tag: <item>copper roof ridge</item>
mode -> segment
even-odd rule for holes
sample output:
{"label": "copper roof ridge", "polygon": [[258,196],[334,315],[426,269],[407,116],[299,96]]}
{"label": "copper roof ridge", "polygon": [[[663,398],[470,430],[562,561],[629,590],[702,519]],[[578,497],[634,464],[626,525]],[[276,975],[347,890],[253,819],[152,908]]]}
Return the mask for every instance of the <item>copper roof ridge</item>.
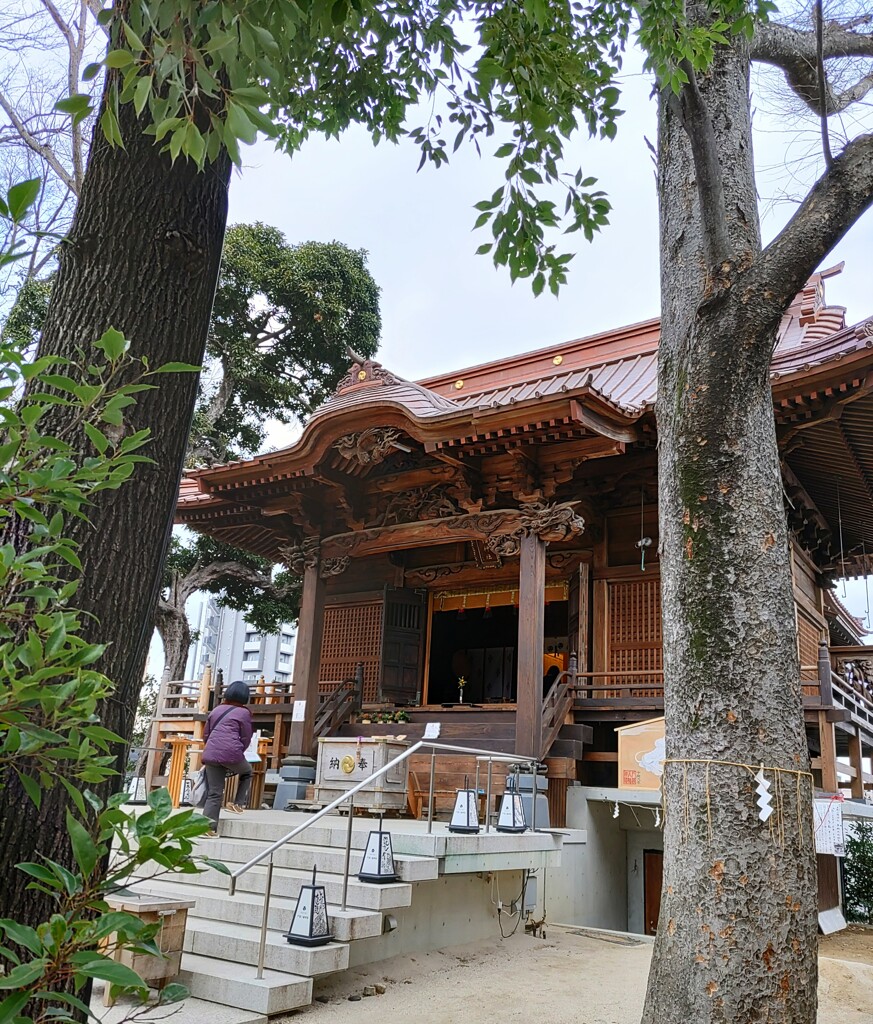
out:
{"label": "copper roof ridge", "polygon": [[[657,355],[657,345],[649,351],[615,356],[597,363],[576,367],[557,367],[553,373],[547,374],[541,374],[530,380],[515,380],[496,385],[492,384],[477,390],[472,389],[463,396],[467,400],[466,408],[473,404],[470,399],[492,392],[500,392],[526,385],[538,384],[544,381],[552,381],[563,376],[567,377],[586,374],[590,377],[604,368],[625,363],[630,364],[627,373],[644,358],[648,358]],[[471,371],[458,371],[458,375]],[[582,387],[591,385],[583,384]]]}
{"label": "copper roof ridge", "polygon": [[[529,350],[507,357],[499,358],[457,369],[453,369],[417,380],[416,383],[429,388],[438,383],[450,383],[453,378],[459,378],[495,367],[521,364],[531,358],[552,353],[558,354],[563,350],[579,345],[613,340],[660,325],[661,318],[659,316],[619,327]],[[635,353],[640,355],[649,353]]]}

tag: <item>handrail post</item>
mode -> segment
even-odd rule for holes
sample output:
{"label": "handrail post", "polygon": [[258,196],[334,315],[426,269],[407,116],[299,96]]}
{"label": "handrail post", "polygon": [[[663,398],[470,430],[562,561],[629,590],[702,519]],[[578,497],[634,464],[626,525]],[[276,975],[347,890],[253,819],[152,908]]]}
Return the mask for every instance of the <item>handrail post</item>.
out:
{"label": "handrail post", "polygon": [[353,827],[354,807],[354,793],[349,797],[348,822],[346,841],[343,882],[342,899],[341,907],[342,911],[346,911],[347,907],[347,898],[349,879],[349,869]]}
{"label": "handrail post", "polygon": [[489,757],[488,761],[486,791],[485,826],[486,835],[490,831],[492,796],[493,759]]}
{"label": "handrail post", "polygon": [[833,705],[833,698],[831,674],[832,670],[829,647],[826,642],[822,641],[819,646],[818,653],[818,671],[820,695],[820,703],[827,708]]}
{"label": "handrail post", "polygon": [[260,936],[257,969],[257,978],[262,980],[264,971],[265,951],[268,928],[268,920],[274,862],[272,853],[268,862],[265,880],[265,893]]}
{"label": "handrail post", "polygon": [[429,785],[428,802],[428,834],[432,833],[434,807],[435,785],[435,775],[436,749],[432,748]]}
{"label": "handrail post", "polygon": [[531,822],[531,831],[536,832],[536,808],[538,793],[538,776],[537,769],[538,765],[536,760],[531,761],[532,785],[532,799]]}

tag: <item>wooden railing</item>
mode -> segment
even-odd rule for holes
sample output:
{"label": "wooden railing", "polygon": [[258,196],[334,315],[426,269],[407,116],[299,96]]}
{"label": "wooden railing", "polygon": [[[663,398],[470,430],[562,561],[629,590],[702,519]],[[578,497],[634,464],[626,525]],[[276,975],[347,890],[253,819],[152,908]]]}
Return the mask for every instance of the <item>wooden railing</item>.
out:
{"label": "wooden railing", "polygon": [[621,671],[586,672],[576,673],[575,694],[577,702],[605,702],[615,706],[641,706],[648,705],[654,708],[661,708],[663,704],[663,672],[659,670],[627,670]]}
{"label": "wooden railing", "polygon": [[354,676],[343,681],[327,695],[317,710],[314,725],[314,736],[316,744],[319,737],[333,735],[350,717],[352,713],[360,708],[364,681],[364,670],[363,663],[357,663]]}
{"label": "wooden railing", "polygon": [[558,675],[543,701],[542,718],[542,744],[540,758],[547,756],[565,721],[575,702],[576,694],[576,655],[571,655],[568,670]]}

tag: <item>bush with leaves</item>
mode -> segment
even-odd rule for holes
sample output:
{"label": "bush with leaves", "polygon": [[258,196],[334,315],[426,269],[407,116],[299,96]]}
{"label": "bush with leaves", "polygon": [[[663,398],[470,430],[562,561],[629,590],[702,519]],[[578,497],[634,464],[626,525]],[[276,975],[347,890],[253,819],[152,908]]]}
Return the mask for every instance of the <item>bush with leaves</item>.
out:
{"label": "bush with leaves", "polygon": [[867,819],[862,819],[852,824],[852,831],[847,834],[846,847],[844,897],[844,907],[847,919],[851,921],[873,924],[873,822]]}
{"label": "bush with leaves", "polygon": [[[175,814],[165,790],[151,796],[149,810],[137,817],[124,811],[125,794],[102,798],[87,787],[103,790],[115,771],[121,739],[99,724],[98,703],[112,694],[113,684],[97,669],[106,646],[81,638],[82,618],[73,605],[82,565],[65,529],[73,518],[85,519],[95,494],[122,486],[144,456],[147,432],[125,432],[124,414],[157,373],[186,369],[174,363],[130,375],[129,342],[111,328],[87,351],[70,360],[54,356],[27,362],[24,338],[6,338],[0,345],[0,521],[14,541],[0,546],[0,787],[20,791],[24,816],[29,800],[38,810],[48,789],[60,783],[68,791],[75,809],[66,815],[67,838],[77,870],[73,871],[48,856],[18,866],[52,911],[38,928],[0,918],[5,943],[0,948],[0,1023],[77,1019],[88,1011],[81,997],[91,979],[99,978],[121,991],[147,996],[147,987],[135,973],[111,957],[117,947],[161,955],[154,942],[155,931],[133,915],[111,911],[106,900],[132,874],[152,864],[160,871],[195,873],[205,861],[195,858],[193,840],[208,829],[209,822],[189,809]],[[0,203],[0,218],[18,227],[39,191],[36,181],[14,186]],[[20,237],[0,258],[0,266],[27,255]],[[60,405],[69,411],[62,430],[51,429],[51,413]],[[163,998],[179,998],[185,992],[176,985]]]}

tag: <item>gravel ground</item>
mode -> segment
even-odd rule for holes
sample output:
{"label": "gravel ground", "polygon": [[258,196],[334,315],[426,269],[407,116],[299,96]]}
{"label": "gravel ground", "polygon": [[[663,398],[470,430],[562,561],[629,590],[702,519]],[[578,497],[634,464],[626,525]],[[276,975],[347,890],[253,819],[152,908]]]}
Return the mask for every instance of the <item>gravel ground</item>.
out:
{"label": "gravel ground", "polygon": [[[283,1020],[300,1024],[382,1024],[386,1021],[424,1020],[429,1024],[484,1024],[542,1020],[554,1024],[639,1024],[652,948],[651,942],[551,928],[544,939],[519,936],[491,943],[457,947],[434,953],[405,956],[352,970],[316,984],[314,1005]],[[873,1019],[873,931],[858,929],[838,949],[836,941],[823,940],[823,950],[833,954],[820,959],[820,1024],[870,1024]],[[378,985],[385,993],[349,1000]],[[854,957],[847,958],[849,943]]]}

